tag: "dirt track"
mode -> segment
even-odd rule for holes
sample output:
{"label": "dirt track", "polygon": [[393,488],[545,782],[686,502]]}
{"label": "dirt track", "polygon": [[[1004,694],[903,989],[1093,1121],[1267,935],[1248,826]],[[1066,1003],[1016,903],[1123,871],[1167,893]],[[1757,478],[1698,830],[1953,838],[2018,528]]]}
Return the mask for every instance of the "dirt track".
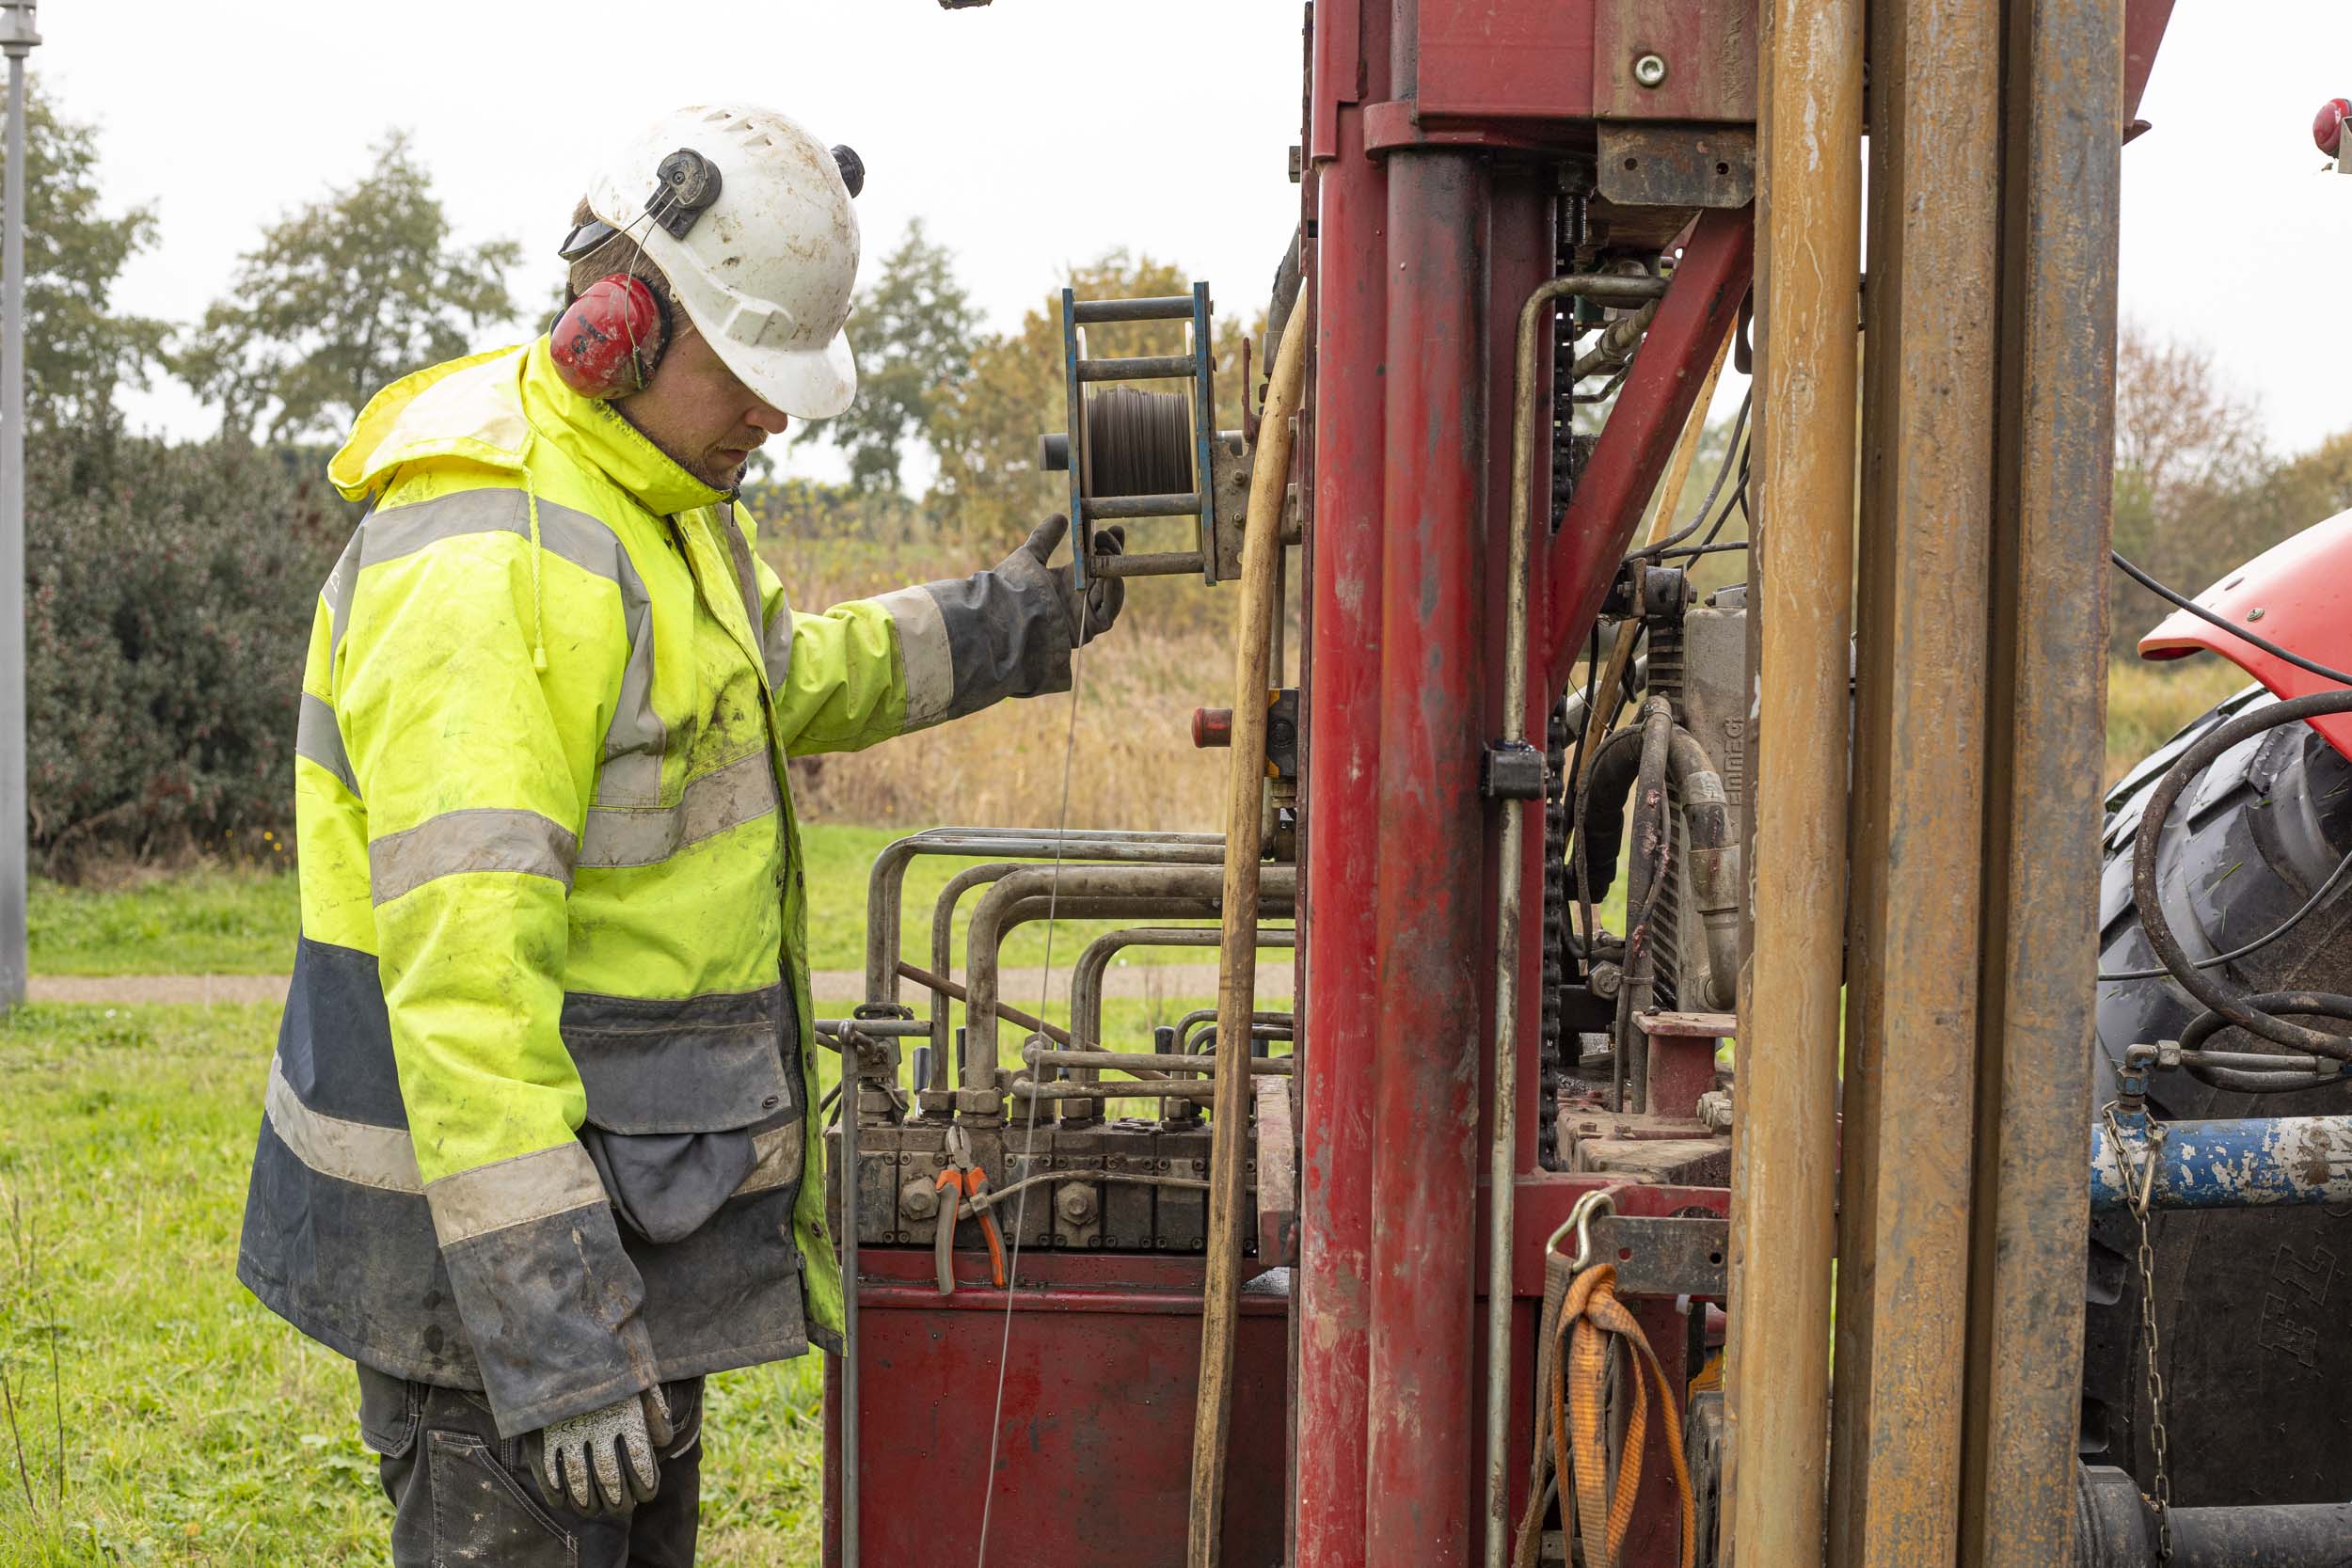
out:
{"label": "dirt track", "polygon": [[[100,976],[33,976],[28,985],[33,1002],[131,1005],[278,1003],[284,999],[288,982],[286,975],[150,974]],[[1115,967],[1105,974],[1104,994],[1109,998],[1212,997],[1216,990],[1217,975],[1214,963],[1185,963]],[[811,977],[817,1000],[837,1004],[863,992],[863,975],[858,971],[818,971]],[[1267,999],[1288,998],[1293,990],[1293,971],[1287,962],[1261,964],[1258,974],[1258,993]],[[1017,1005],[1033,1006],[1042,982],[1040,970],[1008,971],[1002,992]],[[1058,999],[1067,990],[1067,969],[1057,965],[1052,993]]]}

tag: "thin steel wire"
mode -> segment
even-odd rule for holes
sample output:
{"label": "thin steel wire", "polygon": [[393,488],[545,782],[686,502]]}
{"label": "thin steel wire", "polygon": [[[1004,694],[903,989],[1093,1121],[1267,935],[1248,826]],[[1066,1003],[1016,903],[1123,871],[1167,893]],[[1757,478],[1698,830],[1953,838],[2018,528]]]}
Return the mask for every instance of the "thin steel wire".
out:
{"label": "thin steel wire", "polygon": [[[1006,1276],[1005,1306],[998,1368],[989,1435],[989,1462],[983,1473],[983,1507],[976,1568],[985,1568],[1001,1433],[1004,1394],[1019,1264],[1028,1197],[1028,1177],[1041,1099],[1030,1099],[1023,1143],[1023,1177]],[[1037,1017],[1045,1018],[1051,986],[1053,943],[1063,843],[1066,837],[1077,721],[1083,689],[1079,647],[1074,641],[1072,650],[1072,683],[1059,808],[1049,884],[1044,956]],[[1081,638],[1087,629],[1089,609],[1082,600],[1079,609]],[[953,1225],[953,1212],[942,1216],[940,1223]]]}

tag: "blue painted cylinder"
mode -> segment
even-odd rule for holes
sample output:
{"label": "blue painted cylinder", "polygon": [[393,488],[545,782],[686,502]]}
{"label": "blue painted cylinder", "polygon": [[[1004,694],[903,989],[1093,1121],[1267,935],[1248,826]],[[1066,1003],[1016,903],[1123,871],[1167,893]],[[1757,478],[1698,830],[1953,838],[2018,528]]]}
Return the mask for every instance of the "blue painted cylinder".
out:
{"label": "blue painted cylinder", "polygon": [[[2169,1122],[2162,1125],[2150,1207],[2161,1210],[2230,1209],[2283,1205],[2352,1203],[2352,1116]],[[2091,1165],[2093,1212],[2129,1207],[2129,1191],[2147,1154],[2147,1135],[2137,1126],[2125,1126],[2120,1148],[2103,1121],[2094,1127]]]}

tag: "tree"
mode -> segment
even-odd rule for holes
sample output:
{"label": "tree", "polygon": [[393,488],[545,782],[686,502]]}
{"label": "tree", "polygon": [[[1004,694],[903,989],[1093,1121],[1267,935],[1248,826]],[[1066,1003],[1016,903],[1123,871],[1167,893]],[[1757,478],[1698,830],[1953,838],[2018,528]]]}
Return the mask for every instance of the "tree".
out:
{"label": "tree", "polygon": [[514,320],[517,310],[504,276],[521,258],[520,245],[504,238],[464,248],[451,243],[449,220],[404,132],[394,130],[373,150],[375,165],[370,175],[264,230],[261,247],[244,256],[229,293],[207,310],[201,326],[179,355],[176,369],[198,391],[223,407],[223,430],[249,434],[265,417],[272,439],[332,432],[348,423],[375,391],[403,373],[466,353],[476,334]]}
{"label": "tree", "polygon": [[2318,446],[2282,465],[2266,478],[2262,490],[2264,533],[2272,540],[2282,539],[2352,508],[2352,432],[2343,432],[2324,439]]}
{"label": "tree", "polygon": [[883,260],[879,275],[857,297],[847,329],[859,362],[859,392],[853,406],[829,421],[803,423],[794,429],[795,443],[826,442],[849,456],[852,483],[862,490],[901,494],[901,462],[909,441],[930,446],[939,411],[959,397],[970,376],[979,316],[954,273],[952,252],[929,239],[921,220],[915,219],[898,247]]}
{"label": "tree", "polygon": [[[2114,546],[2160,578],[2187,593],[2197,593],[2223,572],[2276,539],[2259,499],[2272,465],[2264,446],[2257,405],[2226,384],[2209,349],[2190,341],[2158,340],[2137,324],[2124,324],[2117,349]],[[2126,657],[2159,611],[2154,601],[2118,573],[2110,579],[2112,648]]]}
{"label": "tree", "polygon": [[145,386],[149,367],[160,355],[169,327],[158,320],[115,314],[109,308],[113,290],[128,260],[156,241],[153,209],[141,204],[111,217],[102,211],[96,176],[98,163],[94,127],[62,118],[39,91],[27,98],[26,218],[24,237],[27,424],[35,430],[61,425],[111,426],[114,395],[120,385]]}

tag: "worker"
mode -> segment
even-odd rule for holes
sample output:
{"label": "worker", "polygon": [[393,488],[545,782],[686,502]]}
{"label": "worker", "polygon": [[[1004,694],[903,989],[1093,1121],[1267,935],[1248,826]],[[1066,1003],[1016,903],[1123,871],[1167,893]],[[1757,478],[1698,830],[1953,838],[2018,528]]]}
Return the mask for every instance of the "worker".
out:
{"label": "worker", "polygon": [[805,613],[792,609],[737,497],[750,456],[791,420],[838,415],[856,392],[847,321],[859,253],[855,157],[760,107],[683,109],[658,121],[596,177],[564,245],[570,304],[548,336],[417,372],[374,396],[329,468],[344,496],[372,505],[320,595],[302,683],[295,772],[302,930],[250,1182],[238,1274],[263,1304],[358,1365],[359,1424],[393,1506],[394,1564],[688,1564],[693,1556],[706,1374],[841,1346],[842,1290],[824,1216],[802,858],[784,766],[788,755],[857,749],[1015,697],[1068,689],[1073,646],[1106,629],[1121,607],[1118,583],[1047,565],[1065,528],[1051,518],[995,569]]}

